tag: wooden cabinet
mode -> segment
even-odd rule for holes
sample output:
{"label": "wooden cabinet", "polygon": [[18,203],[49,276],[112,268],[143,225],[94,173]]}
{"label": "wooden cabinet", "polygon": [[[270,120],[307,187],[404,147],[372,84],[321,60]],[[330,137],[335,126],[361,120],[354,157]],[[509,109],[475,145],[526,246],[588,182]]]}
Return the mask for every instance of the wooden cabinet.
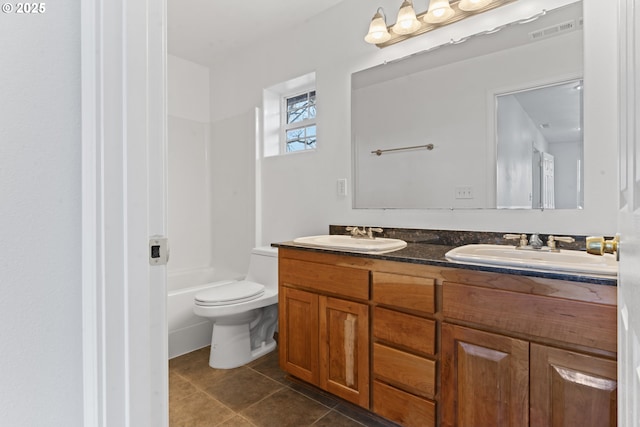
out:
{"label": "wooden cabinet", "polygon": [[[279,316],[280,364],[282,369],[299,378],[360,406],[369,408],[369,307],[367,303],[369,292],[369,275],[367,271],[292,260],[281,260],[279,302]],[[357,297],[364,302],[354,301]]]}
{"label": "wooden cabinet", "polygon": [[442,325],[442,382],[443,426],[490,426],[494,427],[505,426],[519,427],[528,425],[529,407],[529,343],[522,340],[453,325],[446,324]]}
{"label": "wooden cabinet", "polygon": [[279,356],[282,369],[303,380],[315,385],[319,385],[319,303],[317,294],[287,287],[282,287],[279,291]]}
{"label": "wooden cabinet", "polygon": [[616,426],[616,381],[617,321],[615,287],[517,275],[398,262],[374,258],[281,248],[279,254],[279,347],[281,367],[290,374],[405,427],[596,426]]}
{"label": "wooden cabinet", "polygon": [[437,323],[434,317],[436,309],[435,300],[435,279],[429,278],[374,271],[372,275],[373,294],[372,299],[374,305],[373,312],[372,341],[373,363],[372,369],[373,383],[373,408],[374,412],[402,425],[420,427],[435,426],[437,419],[437,406],[435,400],[437,392],[437,342]]}
{"label": "wooden cabinet", "polygon": [[365,408],[369,408],[369,305],[341,299],[323,296],[319,296],[320,318],[320,387],[336,395]]}
{"label": "wooden cabinet", "polygon": [[531,427],[556,426],[617,426],[617,365],[615,361],[537,344],[531,344],[531,381],[530,379]]}
{"label": "wooden cabinet", "polygon": [[574,300],[552,296],[554,289],[545,289],[551,295],[534,295],[512,290],[445,282],[443,286],[443,310],[445,321],[442,326],[442,418],[444,426],[616,426],[616,374],[615,345],[616,323],[615,304],[578,289]]}

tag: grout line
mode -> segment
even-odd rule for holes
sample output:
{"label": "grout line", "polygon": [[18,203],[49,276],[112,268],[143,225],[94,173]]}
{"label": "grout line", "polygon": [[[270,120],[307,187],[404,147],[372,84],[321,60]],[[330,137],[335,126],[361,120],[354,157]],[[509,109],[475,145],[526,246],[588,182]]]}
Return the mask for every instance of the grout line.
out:
{"label": "grout line", "polygon": [[234,411],[232,416],[215,425],[214,427],[217,426],[219,426],[223,424],[228,421],[237,416],[238,417],[250,424],[250,426],[254,427],[258,427],[252,421],[247,418],[243,416],[239,413]]}
{"label": "grout line", "polygon": [[[326,408],[328,410],[316,419],[311,425],[315,425],[332,412],[334,412],[356,423],[358,426],[367,426],[361,422],[344,413],[332,406],[330,406],[294,388],[295,383],[285,379],[281,382],[256,369],[259,364],[253,364],[250,366],[243,366],[242,369],[247,369],[264,377],[275,383],[278,387],[241,411],[236,411],[231,408],[210,394],[202,387],[196,383],[192,382],[188,377],[176,371],[170,371],[194,387],[195,391],[203,392],[207,397],[221,406],[229,410],[233,414],[228,418],[226,418],[216,425],[220,425],[236,416],[241,418],[250,424],[255,427],[256,425],[242,413],[277,393],[288,389],[309,400]],[[184,398],[173,403],[180,403]],[[192,396],[195,392],[184,397]],[[193,362],[198,364],[198,361]],[[314,391],[310,390],[311,394]]]}
{"label": "grout line", "polygon": [[339,411],[335,409],[331,409],[328,412],[319,418],[313,423],[312,422],[312,426],[315,425],[324,418],[328,416],[331,412],[335,412],[341,416],[346,418],[352,421],[361,426],[367,427],[366,426],[366,424],[364,424],[357,420],[352,418],[347,415],[342,413]]}
{"label": "grout line", "polygon": [[278,388],[280,389],[275,390],[268,394],[263,397],[262,398],[243,409],[241,412],[236,412],[239,414],[249,409],[268,398],[281,391],[285,388],[283,387]]}
{"label": "grout line", "polygon": [[328,411],[319,417],[312,423],[311,422],[311,426],[316,425],[321,419],[325,418],[328,414],[332,412],[332,409],[328,408]]}
{"label": "grout line", "polygon": [[[196,389],[193,391],[187,394],[181,398],[176,400],[179,402],[193,395],[197,392],[200,391],[189,379],[180,374],[176,372],[172,373],[177,376]],[[171,392],[171,388],[169,385],[169,393]],[[171,400],[169,395],[169,402]]]}

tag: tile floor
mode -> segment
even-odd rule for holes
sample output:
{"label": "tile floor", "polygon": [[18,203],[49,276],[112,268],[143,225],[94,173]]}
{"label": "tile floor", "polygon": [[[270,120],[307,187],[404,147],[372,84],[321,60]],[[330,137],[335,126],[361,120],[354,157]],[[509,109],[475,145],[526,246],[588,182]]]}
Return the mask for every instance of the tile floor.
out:
{"label": "tile floor", "polygon": [[246,427],[297,427],[306,426],[329,427],[391,427],[396,425],[373,415],[357,407],[309,386],[298,383],[286,378],[285,373],[278,367],[278,353],[275,351],[245,366],[229,370],[219,370],[208,367],[209,347],[169,360],[169,389],[170,427]]}

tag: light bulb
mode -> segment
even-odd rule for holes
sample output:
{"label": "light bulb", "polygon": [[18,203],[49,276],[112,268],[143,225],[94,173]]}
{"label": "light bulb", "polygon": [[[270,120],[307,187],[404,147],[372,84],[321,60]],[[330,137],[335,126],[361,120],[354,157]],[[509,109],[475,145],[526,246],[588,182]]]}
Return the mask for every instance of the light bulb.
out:
{"label": "light bulb", "polygon": [[429,4],[429,8],[427,14],[422,18],[428,23],[440,23],[445,21],[451,18],[455,13],[451,7],[450,8],[449,0],[431,0]]}
{"label": "light bulb", "polygon": [[396,22],[392,29],[394,33],[402,35],[410,34],[414,32],[420,28],[421,24],[417,19],[411,1],[407,0],[404,0],[400,8]]}
{"label": "light bulb", "polygon": [[378,9],[378,10],[372,19],[369,29],[369,31],[365,37],[365,41],[372,44],[376,44],[383,43],[389,40],[391,37],[387,29],[386,23],[382,13],[382,9]]}
{"label": "light bulb", "polygon": [[458,9],[465,11],[475,11],[483,8],[490,4],[494,0],[461,0],[458,4]]}

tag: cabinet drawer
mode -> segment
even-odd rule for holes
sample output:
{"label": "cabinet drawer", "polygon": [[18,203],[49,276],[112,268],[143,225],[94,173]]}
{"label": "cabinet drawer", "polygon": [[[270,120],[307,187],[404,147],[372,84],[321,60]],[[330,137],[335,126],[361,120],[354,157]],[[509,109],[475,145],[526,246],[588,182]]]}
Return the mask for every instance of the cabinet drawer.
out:
{"label": "cabinet drawer", "polygon": [[282,285],[301,287],[325,293],[365,300],[369,299],[369,271],[365,270],[296,260],[284,258],[279,258],[279,280]]}
{"label": "cabinet drawer", "polygon": [[607,305],[494,289],[449,282],[443,284],[443,313],[445,317],[485,325],[506,332],[514,332],[532,337],[544,338],[566,343],[581,345],[612,352],[617,351],[617,339],[616,306]]}
{"label": "cabinet drawer", "polygon": [[435,313],[435,279],[389,273],[372,272],[373,292],[373,300],[378,303],[428,313]]}
{"label": "cabinet drawer", "polygon": [[373,327],[373,336],[378,339],[429,355],[435,354],[435,340],[436,322],[432,320],[426,319],[416,316],[398,312],[380,307],[374,308]]}
{"label": "cabinet drawer", "polygon": [[426,397],[432,397],[435,395],[436,373],[436,363],[437,362],[376,343],[373,346],[373,372],[376,377],[384,380],[418,395]]}
{"label": "cabinet drawer", "polygon": [[405,392],[378,381],[373,381],[373,409],[375,413],[395,422],[407,427],[435,427],[436,417],[436,403],[425,399]]}

